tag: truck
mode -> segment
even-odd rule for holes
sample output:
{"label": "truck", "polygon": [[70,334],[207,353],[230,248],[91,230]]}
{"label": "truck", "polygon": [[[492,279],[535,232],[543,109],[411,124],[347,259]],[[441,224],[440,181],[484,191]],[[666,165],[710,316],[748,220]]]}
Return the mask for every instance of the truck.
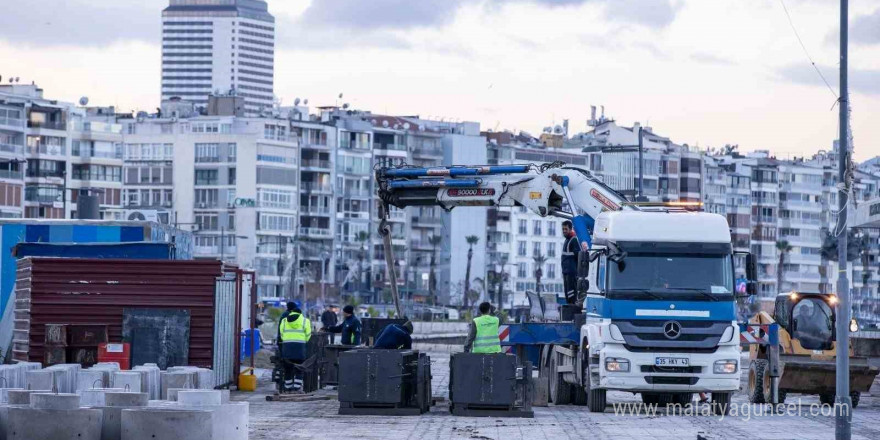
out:
{"label": "truck", "polygon": [[[507,324],[499,331],[503,346],[536,365],[540,376],[549,380],[550,399],[558,404],[573,403],[587,406],[592,413],[606,410],[608,390],[637,392],[647,404],[689,403],[695,392],[711,393],[714,412],[727,413],[732,393],[740,389],[740,341],[736,318],[735,259],[743,258],[747,280],[756,280],[755,258],[749,253],[735,254],[726,217],[717,214],[698,212],[686,203],[638,203],[630,201],[583,168],[556,163],[497,166],[451,166],[427,168],[402,165],[376,168],[376,177],[381,214],[386,216],[390,207],[437,205],[447,209],[465,206],[524,207],[542,217],[553,216],[571,220],[582,248],[578,255],[577,304],[560,306],[559,321]],[[379,232],[386,238],[385,255],[390,260],[392,250],[384,219]],[[746,296],[755,294],[755,282],[747,282]],[[393,264],[388,265],[390,279],[394,279]]]}

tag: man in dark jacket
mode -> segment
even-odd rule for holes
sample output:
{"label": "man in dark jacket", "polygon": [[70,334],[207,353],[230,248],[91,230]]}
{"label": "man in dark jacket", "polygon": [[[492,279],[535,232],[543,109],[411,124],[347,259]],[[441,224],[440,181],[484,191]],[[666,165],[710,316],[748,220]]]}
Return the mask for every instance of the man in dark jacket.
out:
{"label": "man in dark jacket", "polygon": [[[333,305],[328,305],[326,310],[322,313],[321,318],[321,323],[324,328],[329,328],[337,325],[338,321],[338,317],[336,313],[336,307]],[[330,344],[335,344],[335,334],[330,332],[329,338]]]}
{"label": "man in dark jacket", "polygon": [[563,246],[561,254],[561,263],[565,298],[567,304],[575,304],[577,300],[577,293],[576,289],[577,281],[577,268],[578,256],[580,249],[580,244],[570,221],[567,220],[562,223],[562,231],[566,239]]}
{"label": "man in dark jacket", "polygon": [[341,333],[341,339],[340,343],[344,345],[352,345],[356,346],[361,344],[361,322],[354,314],[354,308],[350,305],[346,305],[343,309],[344,321],[340,324],[333,326],[324,328],[324,330],[333,333]]}
{"label": "man in dark jacket", "polygon": [[404,324],[389,324],[380,332],[376,338],[373,349],[412,349],[412,340],[411,335],[413,331],[413,325],[411,321],[407,320]]}

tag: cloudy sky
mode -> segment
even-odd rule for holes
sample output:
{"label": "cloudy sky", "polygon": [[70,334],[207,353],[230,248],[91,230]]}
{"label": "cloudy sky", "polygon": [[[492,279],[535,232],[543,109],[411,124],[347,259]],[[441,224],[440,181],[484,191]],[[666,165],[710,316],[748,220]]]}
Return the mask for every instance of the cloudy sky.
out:
{"label": "cloudy sky", "polygon": [[[534,133],[568,118],[576,131],[585,130],[590,105],[605,105],[606,114],[627,125],[638,120],[681,143],[704,146],[738,143],[742,150],[768,149],[781,156],[804,155],[830,146],[837,130],[835,97],[810,64],[777,0],[269,0],[270,10],[277,18],[276,95],[287,105],[297,97],[310,99],[310,104],[333,104],[339,92],[353,107],[391,114],[418,114],[425,117],[480,121],[483,128],[524,130]],[[86,94],[95,105],[117,105],[121,110],[156,109],[160,87],[161,12],[168,0],[0,0],[7,4],[0,15],[0,76],[14,75],[41,85],[48,96],[73,101]],[[852,1],[850,59],[854,133],[857,160],[880,154],[880,0]],[[835,90],[838,82],[837,0],[784,0],[794,23],[815,63]]]}

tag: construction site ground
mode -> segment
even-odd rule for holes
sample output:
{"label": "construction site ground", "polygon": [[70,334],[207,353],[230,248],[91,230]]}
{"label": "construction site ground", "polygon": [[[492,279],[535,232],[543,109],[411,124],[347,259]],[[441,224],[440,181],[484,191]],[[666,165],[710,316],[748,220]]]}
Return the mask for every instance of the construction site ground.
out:
{"label": "construction site ground", "polygon": [[[708,414],[708,405],[696,404],[683,415],[670,415],[661,410],[654,414],[616,414],[610,403],[638,405],[641,401],[640,396],[622,392],[608,393],[609,406],[604,413],[590,413],[586,407],[573,405],[534,407],[534,419],[455,417],[448,412],[448,402],[439,402],[429,413],[419,416],[341,416],[337,414],[339,404],[335,399],[306,402],[268,402],[265,397],[274,393],[269,371],[261,369],[258,392],[233,392],[233,400],[250,402],[250,440],[312,439],[419,439],[541,440],[546,439],[641,439],[674,440],[703,438],[708,439],[762,439],[773,440],[794,439],[801,440],[834,438],[834,415],[816,413],[819,399],[815,396],[789,395],[785,414],[779,415],[749,407],[744,390],[737,393],[732,402],[740,409],[745,409],[750,413],[721,417]],[[863,394],[859,407],[853,411],[852,439],[880,439],[880,385],[876,381],[871,393]],[[433,395],[446,397],[448,393],[450,347],[434,346],[420,347],[432,357]],[[742,389],[747,388],[747,375],[742,373]],[[320,390],[318,394],[336,395],[333,390]]]}

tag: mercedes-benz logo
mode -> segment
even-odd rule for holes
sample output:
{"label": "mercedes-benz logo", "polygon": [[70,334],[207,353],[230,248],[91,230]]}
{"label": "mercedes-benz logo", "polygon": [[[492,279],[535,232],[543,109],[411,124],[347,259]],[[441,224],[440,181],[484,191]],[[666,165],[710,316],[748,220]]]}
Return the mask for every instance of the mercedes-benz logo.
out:
{"label": "mercedes-benz logo", "polygon": [[669,339],[674,339],[678,338],[681,334],[682,330],[681,324],[676,321],[669,321],[664,324],[663,329],[665,336]]}

